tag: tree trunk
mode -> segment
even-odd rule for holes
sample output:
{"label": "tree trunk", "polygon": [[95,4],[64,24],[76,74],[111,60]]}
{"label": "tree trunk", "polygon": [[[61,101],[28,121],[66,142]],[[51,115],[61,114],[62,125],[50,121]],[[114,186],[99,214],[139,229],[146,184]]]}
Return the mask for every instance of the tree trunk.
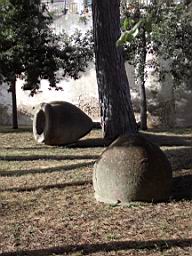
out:
{"label": "tree trunk", "polygon": [[136,58],[135,63],[136,61],[135,75],[137,88],[139,88],[140,94],[140,128],[143,130],[147,130],[147,103],[145,85],[145,73],[146,53],[146,39],[145,30],[142,26],[140,29],[140,31],[139,42],[136,54]]}
{"label": "tree trunk", "polygon": [[101,121],[105,139],[114,139],[118,136],[127,133],[132,134],[137,132],[137,127],[131,103],[131,101],[129,85],[125,70],[124,61],[121,48],[116,48],[116,42],[120,35],[120,0],[101,0],[103,1],[93,0],[93,25],[95,49],[96,69],[98,87],[101,112]]}
{"label": "tree trunk", "polygon": [[14,129],[18,129],[18,125],[17,112],[17,107],[16,92],[16,77],[15,79],[11,81],[11,86],[12,102],[12,128]]}

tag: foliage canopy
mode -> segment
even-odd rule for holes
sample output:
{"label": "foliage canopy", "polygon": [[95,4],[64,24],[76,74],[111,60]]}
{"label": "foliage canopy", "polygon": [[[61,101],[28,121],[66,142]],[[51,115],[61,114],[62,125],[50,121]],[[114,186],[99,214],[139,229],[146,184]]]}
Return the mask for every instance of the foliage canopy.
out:
{"label": "foliage canopy", "polygon": [[[146,51],[151,52],[157,56],[165,60],[168,60],[170,64],[169,70],[173,76],[175,81],[175,85],[179,85],[187,81],[189,86],[191,83],[192,51],[191,47],[192,43],[192,18],[191,14],[188,10],[188,6],[185,1],[175,5],[174,1],[151,1],[150,5],[141,4],[137,1],[132,1],[132,4],[124,4],[122,10],[122,34],[117,43],[119,45],[124,45],[125,49],[125,58],[134,65],[136,51],[140,43],[141,37],[139,37],[139,28],[143,27],[145,31],[147,43],[146,46]],[[153,63],[158,69],[158,63]]]}
{"label": "foliage canopy", "polygon": [[85,71],[89,61],[92,60],[93,56],[92,43],[91,45],[92,36],[89,31],[85,36],[78,32],[71,36],[67,36],[66,34],[59,35],[53,34],[50,26],[53,20],[45,4],[41,4],[41,0],[2,0],[0,3],[0,20],[2,21],[0,25],[0,82],[5,81],[9,82],[13,80],[18,76],[24,74],[26,79],[23,89],[27,90],[31,90],[31,94],[35,93],[38,88],[39,90],[40,79],[45,78],[49,80],[49,85],[58,89],[57,84],[58,80],[56,74],[61,67],[64,71],[62,76],[69,76],[75,79],[79,78],[79,71]]}

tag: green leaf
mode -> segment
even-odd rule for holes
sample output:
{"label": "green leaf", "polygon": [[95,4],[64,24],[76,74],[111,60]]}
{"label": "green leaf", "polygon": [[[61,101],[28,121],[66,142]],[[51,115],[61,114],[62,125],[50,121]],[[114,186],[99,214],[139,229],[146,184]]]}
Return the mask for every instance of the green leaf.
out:
{"label": "green leaf", "polygon": [[119,46],[123,46],[125,43],[130,42],[133,40],[133,33],[129,31],[125,31],[127,32],[123,32],[119,39],[117,40],[116,44],[119,48]]}
{"label": "green leaf", "polygon": [[123,46],[125,43],[129,42],[129,43],[138,35],[139,31],[139,27],[142,22],[142,20],[139,21],[139,22],[135,24],[135,25],[131,30],[123,32],[118,40],[117,40],[116,44],[119,48],[119,46]]}
{"label": "green leaf", "polygon": [[139,28],[142,23],[143,23],[143,19],[142,19],[138,22],[137,22],[131,30],[132,31],[134,31]]}
{"label": "green leaf", "polygon": [[134,38],[138,35],[139,31],[138,27],[132,34],[133,38]]}
{"label": "green leaf", "polygon": [[129,23],[129,18],[125,18],[124,22],[123,23],[123,28],[126,30],[128,30],[130,22]]}

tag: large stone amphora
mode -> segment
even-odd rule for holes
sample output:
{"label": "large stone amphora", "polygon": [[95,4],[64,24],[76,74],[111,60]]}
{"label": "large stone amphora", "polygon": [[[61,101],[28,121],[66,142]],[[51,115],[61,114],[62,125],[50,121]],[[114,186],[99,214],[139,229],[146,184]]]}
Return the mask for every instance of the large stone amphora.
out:
{"label": "large stone amphora", "polygon": [[158,146],[152,143],[140,135],[136,135],[130,136],[126,135],[120,137],[109,146],[103,153],[95,165],[93,176],[93,182],[96,200],[102,202],[113,204],[119,203],[126,204],[132,201],[136,201],[155,202],[167,200],[169,199],[170,195],[172,180],[172,170],[168,159]]}
{"label": "large stone amphora", "polygon": [[93,125],[92,120],[81,110],[77,107],[70,103],[66,102],[58,101],[47,103],[42,103],[37,106],[34,116],[33,123],[33,132],[35,140],[39,143],[44,143],[48,145],[65,145],[73,143],[88,133],[92,129]]}

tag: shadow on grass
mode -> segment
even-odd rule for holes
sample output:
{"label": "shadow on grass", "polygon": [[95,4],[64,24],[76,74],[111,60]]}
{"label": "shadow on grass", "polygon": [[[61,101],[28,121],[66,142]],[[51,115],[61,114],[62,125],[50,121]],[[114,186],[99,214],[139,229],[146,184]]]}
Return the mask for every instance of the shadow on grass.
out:
{"label": "shadow on grass", "polygon": [[34,174],[52,173],[55,172],[69,171],[81,168],[88,167],[92,167],[95,162],[96,161],[92,161],[90,162],[84,163],[80,163],[68,165],[64,165],[55,167],[50,167],[42,169],[36,169],[26,170],[8,171],[0,171],[0,176],[7,176],[9,177],[16,176],[16,177],[25,175]]}
{"label": "shadow on grass", "polygon": [[0,133],[19,133],[28,132],[32,132],[32,127],[23,127],[16,129],[10,128],[12,127],[4,126],[0,126]]}
{"label": "shadow on grass", "polygon": [[183,199],[186,200],[192,200],[192,175],[187,175],[183,176],[175,177],[173,179],[172,198],[172,199],[178,201]]}
{"label": "shadow on grass", "polygon": [[[140,132],[140,134],[141,134],[150,141],[160,146],[192,146],[192,137],[190,136],[185,136],[169,135],[153,134]],[[82,139],[77,142],[67,146],[69,148],[82,148],[91,147],[105,147],[111,144],[113,140],[101,138],[91,138],[89,139]]]}
{"label": "shadow on grass", "polygon": [[0,160],[7,161],[26,161],[43,160],[85,160],[98,159],[99,156],[97,155],[68,155],[62,154],[64,155],[54,155],[56,156],[50,155],[38,155],[20,156],[14,156],[10,155],[4,156],[0,156]]}
{"label": "shadow on grass", "polygon": [[170,135],[151,134],[149,134],[151,133],[141,133],[142,135],[150,141],[154,143],[159,145],[160,146],[192,146],[192,137],[190,136],[184,136]]}
{"label": "shadow on grass", "polygon": [[88,139],[84,139],[77,141],[78,142],[65,146],[68,148],[84,148],[101,147],[105,147],[109,145],[112,141],[113,140],[109,140],[101,138],[92,138]]}
{"label": "shadow on grass", "polygon": [[[182,176],[173,178],[173,184],[171,196],[171,199],[175,201],[184,200],[192,200],[192,175],[185,175],[187,176]],[[63,189],[67,187],[77,186],[81,186],[92,185],[92,180],[81,180],[77,181],[74,181],[70,182],[53,184],[25,187],[13,187],[4,189],[0,189],[0,192],[30,192],[35,191],[40,189],[44,190],[57,189]]]}
{"label": "shadow on grass", "polygon": [[67,182],[62,184],[60,183],[56,184],[44,185],[37,186],[25,187],[14,187],[6,189],[0,189],[0,192],[32,192],[40,189],[44,190],[57,189],[63,189],[67,187],[80,186],[86,186],[92,184],[92,180],[83,180],[79,181]]}
{"label": "shadow on grass", "polygon": [[170,134],[182,135],[191,134],[192,132],[192,128],[188,127],[190,128],[182,128],[176,127],[178,128],[170,128],[172,129],[168,128],[167,129],[165,128],[166,129],[160,128],[151,128],[147,130],[150,132],[152,132],[158,134],[164,132],[165,134],[165,132],[169,134],[172,133]]}
{"label": "shadow on grass", "polygon": [[24,147],[26,146],[20,147],[15,146],[11,147],[10,146],[0,147],[0,150],[23,150],[21,151],[28,150],[26,151],[30,150],[28,151],[35,150],[43,150],[41,149],[46,150],[48,150],[53,149],[45,145],[43,146],[42,144],[41,146],[37,147],[39,146],[32,147],[34,146],[28,147]]}
{"label": "shadow on grass", "polygon": [[[173,183],[171,196],[171,200],[177,201],[184,200],[192,200],[192,175],[187,175],[183,176],[175,177],[173,179]],[[63,189],[67,187],[77,186],[81,186],[92,185],[92,180],[78,180],[80,181],[76,181],[61,183],[45,185],[20,187],[13,187],[4,189],[0,189],[0,192],[30,192],[35,191],[40,189],[44,190],[57,189]],[[59,170],[60,169],[56,170],[59,171]]]}
{"label": "shadow on grass", "polygon": [[192,168],[192,147],[176,147],[178,148],[173,148],[165,149],[164,152],[168,158],[172,166],[173,171],[179,171],[183,169],[188,169]]}
{"label": "shadow on grass", "polygon": [[70,245],[62,247],[54,247],[41,249],[31,250],[27,250],[1,253],[0,256],[42,256],[66,254],[77,253],[81,253],[81,255],[89,255],[92,253],[101,253],[112,252],[113,251],[117,252],[121,250],[149,250],[162,251],[170,249],[176,247],[184,248],[191,247],[192,245],[192,239],[171,239],[169,240],[162,240],[140,241],[117,241],[106,243],[86,244],[74,245]]}

